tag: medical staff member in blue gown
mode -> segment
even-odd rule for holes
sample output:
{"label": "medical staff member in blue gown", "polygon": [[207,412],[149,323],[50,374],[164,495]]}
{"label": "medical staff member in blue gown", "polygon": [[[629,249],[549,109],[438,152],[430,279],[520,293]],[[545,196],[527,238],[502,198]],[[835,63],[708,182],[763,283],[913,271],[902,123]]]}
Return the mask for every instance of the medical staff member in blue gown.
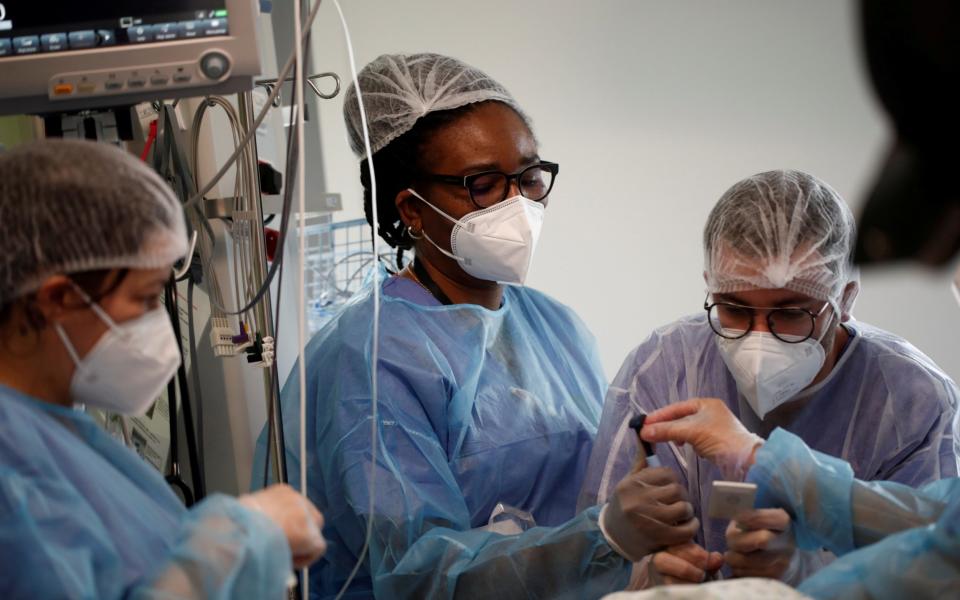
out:
{"label": "medical staff member in blue gown", "polygon": [[[362,69],[359,79],[370,132],[378,195],[372,198],[369,164],[361,163],[367,216],[377,201],[381,236],[397,249],[414,248],[414,262],[393,276],[381,271],[381,336],[379,340],[377,450],[372,469],[371,408],[372,288],[368,286],[313,338],[306,349],[308,492],[326,515],[329,552],[312,571],[311,588],[321,599],[336,596],[362,553],[373,498],[370,550],[346,595],[357,598],[591,598],[626,586],[634,556],[691,539],[697,526],[675,476],[665,469],[648,469],[627,476],[604,509],[593,507],[578,514],[574,510],[606,389],[593,337],[572,310],[543,294],[523,286],[559,166],[542,159],[528,119],[511,95],[489,76],[457,60],[435,54],[383,55]],[[282,394],[290,474],[298,473],[298,382],[292,375]],[[354,151],[364,151],[356,89],[350,87],[345,100],[345,115]],[[263,451],[253,472],[262,477]]]}
{"label": "medical staff member in blue gown", "polygon": [[187,510],[155,469],[98,427],[81,406],[130,415],[145,413],[180,364],[179,350],[168,316],[159,302],[175,261],[188,252],[182,208],[165,183],[139,160],[110,145],[76,141],[42,141],[0,154],[0,220],[3,230],[3,251],[0,256],[0,519],[0,598],[133,598],[282,598],[293,565],[307,566],[323,552],[322,520],[316,508],[289,487],[278,486],[238,499],[215,494]]}
{"label": "medical staff member in blue gown", "polygon": [[[647,441],[684,443],[720,470],[728,480],[745,480],[757,484],[756,509],[731,522],[726,534],[730,543],[759,556],[776,561],[783,539],[809,550],[825,548],[841,557],[799,585],[798,591],[817,599],[849,599],[954,598],[960,590],[960,479],[953,477],[914,487],[891,481],[864,481],[855,477],[852,464],[808,447],[799,437],[779,427],[765,440],[745,429],[722,399],[697,398],[670,405],[649,414],[641,435]],[[791,517],[779,533],[741,526],[742,519],[757,521],[783,510]],[[766,565],[757,560],[743,575],[765,576]]]}
{"label": "medical staff member in blue gown", "polygon": [[[693,397],[706,396],[721,398],[749,430],[765,438],[778,427],[800,437],[811,449],[849,461],[855,476],[865,480],[889,480],[914,487],[958,474],[957,387],[930,359],[902,338],[851,318],[859,283],[852,262],[855,228],[852,215],[838,194],[818,178],[798,171],[770,171],[736,183],[721,198],[709,216],[704,235],[705,275],[708,292],[703,311],[657,330],[627,358],[609,391],[581,502],[586,505],[606,500],[618,479],[629,470],[638,442],[627,424],[631,416]],[[726,562],[734,575],[755,574],[797,583],[833,558],[828,552],[797,550],[785,534],[774,553],[728,554]],[[699,517],[709,505],[712,480],[723,478],[713,465],[698,458],[691,448],[662,444],[656,448],[662,462],[680,472]],[[647,560],[651,584],[667,576],[679,581],[701,580],[703,551],[679,558],[662,553]],[[726,521],[701,517],[702,527],[696,542],[706,551],[727,551]],[[785,511],[772,511],[741,523],[748,528],[784,532],[790,520]]]}

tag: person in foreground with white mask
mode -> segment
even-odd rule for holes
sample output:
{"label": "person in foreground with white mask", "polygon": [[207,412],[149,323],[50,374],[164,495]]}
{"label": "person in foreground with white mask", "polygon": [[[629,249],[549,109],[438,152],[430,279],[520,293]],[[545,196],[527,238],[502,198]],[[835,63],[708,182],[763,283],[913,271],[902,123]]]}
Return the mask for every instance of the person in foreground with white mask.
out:
{"label": "person in foreground with white mask", "polygon": [[[548,296],[523,286],[559,166],[541,159],[529,121],[511,95],[493,79],[459,60],[435,54],[383,55],[360,71],[359,81],[369,127],[378,194],[373,195],[368,163],[360,163],[368,222],[375,205],[379,212],[379,233],[392,247],[414,249],[414,263],[393,275],[381,270],[381,323],[377,371],[379,421],[375,466],[371,466],[373,285],[369,286],[313,338],[307,348],[307,463],[309,495],[326,514],[330,552],[312,571],[311,588],[317,598],[335,597],[363,552],[372,496],[373,510],[371,547],[348,591],[349,597],[410,598],[590,598],[625,587],[632,565],[623,555],[637,556],[691,539],[698,525],[674,474],[665,469],[649,469],[627,476],[602,515],[598,506],[576,514],[575,507],[606,389],[594,339],[574,312]],[[283,392],[289,473],[299,473],[298,381],[292,376]],[[344,111],[354,151],[363,155],[363,131],[354,86],[346,94]],[[264,443],[255,462],[254,479],[263,478]]]}
{"label": "person in foreground with white mask", "polygon": [[0,471],[0,598],[281,598],[293,566],[307,566],[324,552],[321,515],[311,503],[285,485],[238,498],[213,495],[187,510],[157,471],[101,429],[77,404],[132,416],[146,412],[180,364],[179,348],[161,299],[174,263],[188,251],[183,212],[174,195],[157,174],[129,154],[108,145],[76,141],[42,141],[0,154],[0,221],[3,227],[3,251],[0,255]]}
{"label": "person in foreground with white mask", "polygon": [[[852,319],[851,312],[859,287],[852,261],[855,228],[852,214],[835,191],[813,176],[795,171],[770,171],[745,179],[726,191],[711,213],[704,232],[705,277],[709,294],[700,315],[688,317],[659,329],[628,357],[609,391],[580,506],[606,501],[614,483],[628,470],[637,446],[636,435],[626,427],[630,418],[693,397],[719,397],[750,431],[765,438],[778,427],[797,435],[811,448],[850,462],[855,476],[867,480],[889,480],[913,486],[957,475],[957,387],[929,358],[898,336]],[[695,582],[703,579],[706,551],[725,552],[726,571],[736,576],[764,576],[797,583],[833,558],[827,551],[798,550],[790,531],[788,514],[781,510],[743,514],[738,531],[766,530],[762,545],[754,545],[758,535],[727,535],[728,521],[705,518],[713,481],[726,479],[714,465],[697,457],[692,447],[659,444],[656,451],[662,463],[680,472],[702,526],[694,547],[679,557],[661,553],[647,559],[648,584],[678,581]]]}

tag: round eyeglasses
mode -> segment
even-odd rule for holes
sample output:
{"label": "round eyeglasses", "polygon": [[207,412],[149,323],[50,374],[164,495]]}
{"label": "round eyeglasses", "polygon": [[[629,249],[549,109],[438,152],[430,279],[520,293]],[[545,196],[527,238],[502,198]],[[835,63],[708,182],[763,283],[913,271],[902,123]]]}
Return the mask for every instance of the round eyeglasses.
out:
{"label": "round eyeglasses", "polygon": [[542,161],[510,175],[499,171],[486,171],[463,176],[457,176],[425,173],[420,175],[429,180],[449,185],[464,187],[469,193],[472,202],[479,208],[487,208],[507,199],[511,186],[511,182],[516,181],[520,194],[529,200],[540,201],[548,196],[555,182],[560,166],[552,162]]}
{"label": "round eyeglasses", "polygon": [[827,301],[822,308],[815,313],[807,309],[798,307],[753,307],[724,302],[709,304],[706,299],[703,306],[708,315],[708,323],[715,334],[726,339],[739,339],[744,337],[753,329],[757,312],[765,312],[768,331],[782,342],[794,344],[805,341],[813,336],[816,330],[816,321],[831,304]]}

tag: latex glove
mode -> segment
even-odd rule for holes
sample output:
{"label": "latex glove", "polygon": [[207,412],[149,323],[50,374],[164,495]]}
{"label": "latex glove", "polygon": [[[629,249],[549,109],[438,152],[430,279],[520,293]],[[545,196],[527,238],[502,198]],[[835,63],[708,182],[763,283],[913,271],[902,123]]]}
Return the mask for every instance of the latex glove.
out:
{"label": "latex glove", "polygon": [[321,533],[324,522],[322,515],[311,502],[288,485],[278,484],[252,494],[242,496],[238,499],[243,505],[259,511],[277,524],[283,531],[288,541],[295,568],[303,568],[317,560],[325,553],[326,543]]}
{"label": "latex glove", "polygon": [[731,522],[726,531],[726,538],[729,549],[724,558],[731,567],[733,575],[737,577],[763,577],[781,580],[790,576],[791,571],[798,563],[798,555],[789,515],[783,509],[758,509],[744,513]]}
{"label": "latex glove", "polygon": [[692,540],[699,528],[699,522],[694,516],[693,506],[687,501],[687,491],[679,484],[675,473],[670,468],[648,468],[630,474],[618,483],[609,503],[601,511],[600,520],[601,529],[612,547],[625,557],[634,562],[638,562],[645,556],[666,547],[682,544]]}
{"label": "latex glove", "polygon": [[642,439],[652,442],[665,442],[688,443],[692,445],[697,454],[717,465],[727,480],[741,481],[754,461],[755,450],[763,443],[763,439],[747,430],[736,418],[721,400],[713,398],[695,398],[668,406],[648,414],[641,435]]}
{"label": "latex glove", "polygon": [[673,546],[655,554],[649,564],[649,580],[652,585],[667,585],[691,583],[695,584],[702,583],[706,578],[708,574],[713,574],[723,566],[723,556],[718,552],[708,552],[698,544],[691,541],[681,545]]}

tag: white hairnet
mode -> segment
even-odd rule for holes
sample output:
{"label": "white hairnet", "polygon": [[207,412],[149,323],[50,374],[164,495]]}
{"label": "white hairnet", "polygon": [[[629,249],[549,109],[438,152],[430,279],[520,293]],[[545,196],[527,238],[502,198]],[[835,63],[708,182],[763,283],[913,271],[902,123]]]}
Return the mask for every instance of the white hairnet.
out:
{"label": "white hairnet", "polygon": [[4,250],[0,255],[0,306],[37,289],[44,279],[52,275],[115,268],[157,268],[171,264],[187,252],[187,239],[182,208],[169,187],[153,170],[133,156],[113,146],[85,141],[45,140],[16,148],[0,155],[0,221],[3,225]]}
{"label": "white hairnet", "polygon": [[788,289],[834,304],[835,308],[849,312],[855,296],[848,298],[846,306],[840,307],[844,286],[858,278],[852,263],[852,251],[855,235],[855,223],[851,212],[837,192],[816,177],[799,171],[778,170],[758,174],[738,182],[725,192],[710,214],[704,233],[705,269],[708,291],[712,293],[726,293],[751,289]]}
{"label": "white hairnet", "polygon": [[[454,109],[470,104],[491,100],[499,101],[508,105],[529,122],[517,103],[505,88],[481,71],[454,58],[432,53],[382,55],[364,67],[358,75],[369,130],[372,153],[376,153],[398,137],[410,130],[418,119],[431,112]],[[351,83],[344,99],[344,115],[352,149],[359,156],[364,154],[363,133],[355,86]]]}

